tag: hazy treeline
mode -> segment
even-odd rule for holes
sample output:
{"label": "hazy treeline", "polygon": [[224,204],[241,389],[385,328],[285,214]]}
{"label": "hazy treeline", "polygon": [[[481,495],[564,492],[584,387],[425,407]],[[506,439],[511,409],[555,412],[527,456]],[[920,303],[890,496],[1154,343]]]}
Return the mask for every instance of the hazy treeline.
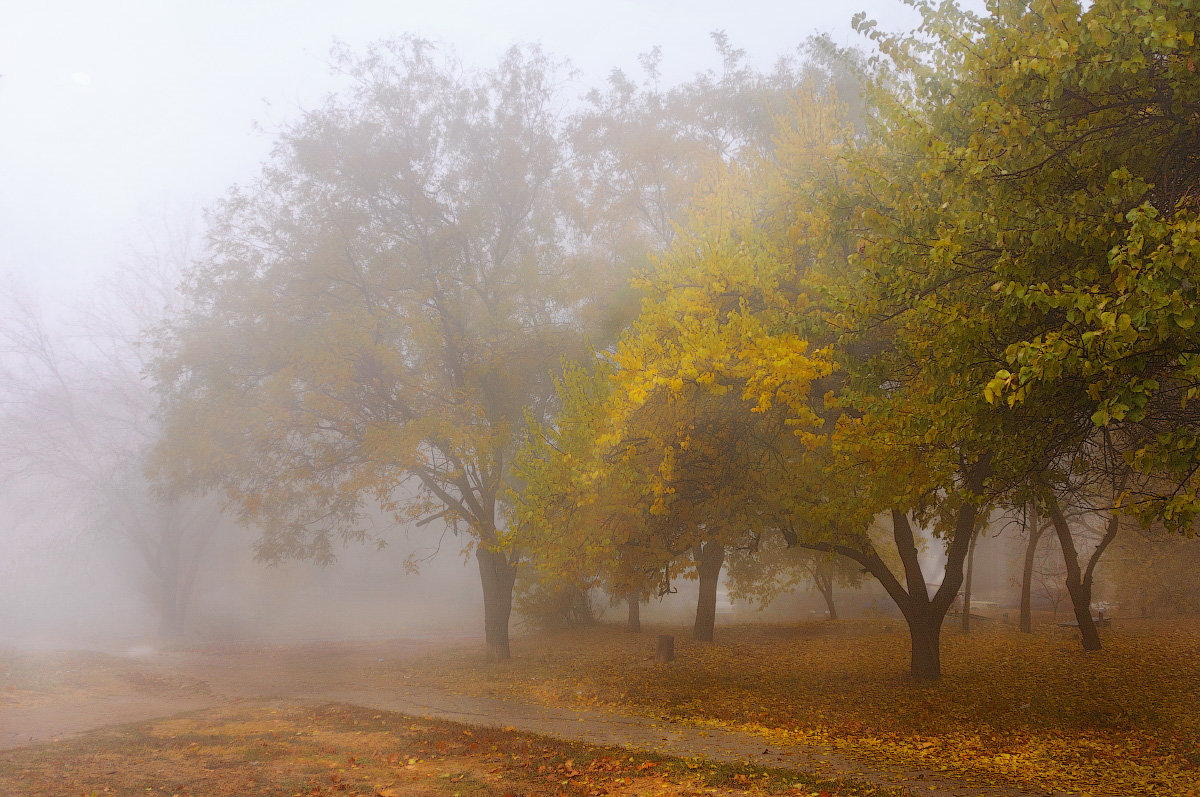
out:
{"label": "hazy treeline", "polygon": [[[530,424],[513,469],[524,488],[515,494],[509,541],[536,554],[548,577],[603,585],[635,601],[688,574],[700,583],[695,635],[711,640],[719,573],[732,551],[737,583],[762,572],[776,589],[781,554],[828,588],[841,566],[877,580],[910,626],[913,677],[938,678],[942,622],[957,605],[968,628],[976,546],[990,523],[1005,519],[1027,539],[1020,575],[1020,626],[1028,631],[1042,540],[1058,543],[1062,583],[1086,650],[1101,647],[1092,605],[1101,562],[1126,527],[1117,593],[1148,592],[1132,561],[1165,533],[1190,533],[1197,511],[1194,330],[1198,192],[1197,83],[1190,57],[1197,14],[1185,3],[1155,3],[1153,13],[1115,3],[1076,4],[997,3],[982,17],[949,5],[926,9],[919,33],[894,35],[857,22],[878,50],[869,60],[840,52],[834,64],[859,81],[854,116],[818,87],[802,87],[777,123],[770,150],[724,160],[710,172],[674,242],[637,279],[645,297],[638,315],[611,349],[565,373],[557,385],[563,410],[550,421]],[[923,556],[922,527],[942,552],[936,563]],[[1195,580],[1172,578],[1187,594]]]}
{"label": "hazy treeline", "polygon": [[7,325],[6,420],[16,424],[3,454],[15,473],[52,473],[87,506],[129,516],[112,522],[143,556],[142,575],[168,632],[179,633],[217,515],[244,530],[261,560],[331,562],[345,542],[386,543],[394,528],[453,533],[477,563],[489,657],[507,659],[514,594],[528,613],[588,620],[597,590],[625,604],[636,627],[641,603],[696,580],[695,636],[712,640],[723,571],[732,594],[764,601],[810,583],[836,617],[835,591],[874,580],[910,626],[914,677],[939,677],[941,626],[954,606],[969,624],[976,549],[997,533],[1020,538],[1014,570],[1021,626],[1028,628],[1037,582],[1062,584],[1087,649],[1100,647],[1092,607],[1101,562],[1110,562],[1110,594],[1140,612],[1195,604],[1186,540],[1196,514],[1195,331],[1200,88],[1190,56],[1198,16],[1186,2],[1155,3],[1156,15],[1116,3],[998,3],[980,17],[949,5],[926,9],[919,33],[886,34],[859,20],[868,50],[844,50],[818,38],[768,72],[756,70],[724,36],[713,36],[720,65],[677,86],[661,86],[658,51],[580,98],[567,95],[567,65],[539,48],[519,45],[488,69],[466,69],[446,47],[407,37],[336,57],[348,87],[286,126],[260,173],[209,209],[199,250],[171,258],[178,273],[138,272],[122,296],[121,332],[60,348],[30,309]]}

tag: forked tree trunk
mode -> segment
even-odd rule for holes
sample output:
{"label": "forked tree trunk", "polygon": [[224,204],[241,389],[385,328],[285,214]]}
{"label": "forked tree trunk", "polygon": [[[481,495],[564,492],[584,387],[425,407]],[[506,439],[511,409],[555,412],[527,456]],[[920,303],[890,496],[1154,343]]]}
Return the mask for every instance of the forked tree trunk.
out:
{"label": "forked tree trunk", "polygon": [[1101,649],[1098,630],[1091,613],[1091,597],[1095,568],[1104,551],[1116,536],[1118,525],[1118,518],[1114,513],[1108,522],[1105,535],[1090,558],[1085,571],[1081,568],[1077,551],[1068,523],[1057,501],[1051,498],[1048,504],[1051,519],[1062,550],[1066,571],[1066,585],[1080,632],[1083,650],[1096,651]]}
{"label": "forked tree trunk", "polygon": [[1036,560],[1036,549],[1042,533],[1041,523],[1037,510],[1036,503],[1030,503],[1030,515],[1029,538],[1026,546],[1021,585],[1019,630],[1028,634],[1032,632],[1031,595],[1033,573]]}
{"label": "forked tree trunk", "polygon": [[814,582],[826,605],[829,620],[837,620],[838,618],[834,598],[834,576],[831,570],[819,565],[815,570],[813,576]]}
{"label": "forked tree trunk", "polygon": [[511,612],[513,587],[515,582],[516,568],[508,560],[503,552],[492,550],[481,544],[476,550],[483,591],[485,623],[485,636],[488,661],[493,662],[509,660],[511,656],[509,636],[509,624]]}
{"label": "forked tree trunk", "polygon": [[640,611],[641,596],[639,590],[631,590],[626,597],[628,610],[627,621],[627,630],[634,632],[641,632]]}
{"label": "forked tree trunk", "polygon": [[[939,680],[941,676],[940,657],[940,634],[945,617],[964,582],[964,567],[971,543],[976,534],[977,506],[965,503],[960,509],[947,548],[947,556],[942,583],[935,594],[930,598],[920,563],[914,535],[905,512],[892,510],[894,535],[906,574],[907,590],[902,586],[882,562],[883,583],[901,610],[909,627],[911,647],[910,674],[914,680],[926,682]],[[985,459],[974,466],[969,473],[968,487],[975,493],[980,492],[988,470]]]}
{"label": "forked tree trunk", "polygon": [[[898,508],[892,509],[893,535],[904,570],[905,584],[901,583],[871,545],[860,548],[824,543],[805,543],[793,532],[784,535],[790,544],[797,544],[812,550],[838,553],[856,561],[879,581],[904,615],[909,628],[911,644],[910,674],[915,681],[934,681],[940,679],[940,632],[947,612],[963,584],[965,562],[971,540],[976,532],[978,505],[965,501],[960,508],[947,547],[947,558],[942,582],[936,593],[930,598],[921,566],[914,535],[905,510]],[[964,472],[964,485],[974,496],[981,493],[990,470],[990,455],[984,455]]]}
{"label": "forked tree trunk", "polygon": [[169,642],[178,641],[185,633],[187,611],[191,588],[199,561],[198,555],[186,564],[183,552],[182,530],[176,522],[172,505],[166,504],[160,506],[157,545],[150,544],[152,568],[156,581],[156,599],[160,622],[158,629],[158,638]]}
{"label": "forked tree trunk", "polygon": [[724,545],[712,542],[694,546],[693,555],[699,580],[699,588],[693,636],[696,641],[712,642],[714,637],[716,610],[716,599],[720,572],[724,559]]}
{"label": "forked tree trunk", "polygon": [[193,507],[191,512],[176,499],[167,499],[158,506],[157,524],[154,535],[144,535],[135,530],[130,534],[154,579],[154,590],[151,595],[159,616],[158,636],[166,640],[178,640],[186,632],[189,621],[191,602],[199,569],[213,535],[212,525],[216,520],[201,507]]}
{"label": "forked tree trunk", "polygon": [[828,593],[822,593],[824,599],[827,607],[828,619],[831,621],[839,620],[833,595],[833,587],[831,584]]}
{"label": "forked tree trunk", "polygon": [[969,546],[966,561],[966,570],[963,595],[961,626],[964,633],[969,634],[971,629],[970,625],[973,567],[973,559],[978,535],[973,535]]}

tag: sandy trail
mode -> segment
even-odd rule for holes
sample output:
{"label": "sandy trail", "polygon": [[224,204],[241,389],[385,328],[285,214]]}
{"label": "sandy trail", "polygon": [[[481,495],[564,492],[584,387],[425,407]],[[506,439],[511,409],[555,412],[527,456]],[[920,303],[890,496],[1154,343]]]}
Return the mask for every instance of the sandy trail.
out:
{"label": "sandy trail", "polygon": [[357,643],[336,643],[155,654],[131,659],[134,675],[102,694],[45,695],[36,700],[0,700],[0,750],[54,740],[108,725],[158,718],[242,700],[278,699],[345,703],[468,724],[501,727],[601,745],[721,761],[748,761],[757,765],[859,779],[879,786],[902,787],[919,797],[1033,797],[1046,794],[1004,787],[963,785],[935,771],[889,770],[863,764],[826,747],[770,744],[753,734],[694,726],[614,711],[544,706],[528,702],[455,694],[407,682],[396,665],[450,644],[462,644],[462,638],[432,644],[429,639]]}

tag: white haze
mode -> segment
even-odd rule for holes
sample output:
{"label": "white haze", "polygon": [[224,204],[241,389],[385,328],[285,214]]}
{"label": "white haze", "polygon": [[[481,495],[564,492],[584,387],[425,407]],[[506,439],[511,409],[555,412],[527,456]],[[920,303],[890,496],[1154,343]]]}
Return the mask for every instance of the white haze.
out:
{"label": "white haze", "polygon": [[6,4],[0,35],[0,225],[0,271],[24,274],[45,287],[78,289],[112,266],[147,217],[159,218],[164,204],[209,202],[230,184],[247,178],[270,149],[274,129],[337,86],[327,69],[329,48],[336,38],[357,49],[371,41],[408,32],[453,45],[469,65],[487,64],[514,42],[539,42],[580,69],[580,89],[599,83],[614,66],[636,70],[636,55],[662,45],[664,79],[676,82],[716,62],[708,34],[720,28],[763,69],[815,32],[828,32],[841,44],[857,42],[848,20],[861,9],[891,28],[911,24],[913,13],[895,0],[858,0],[850,4],[749,0],[739,3],[669,0],[558,3],[532,2],[306,2],[217,0],[203,3],[150,0],[98,3],[83,0],[15,0]]}
{"label": "white haze", "polygon": [[[709,34],[720,29],[763,70],[817,32],[827,32],[840,44],[860,43],[848,21],[860,9],[889,29],[907,28],[915,19],[910,9],[895,0],[858,0],[853,3],[665,0],[653,2],[339,2],[94,2],[86,0],[8,2],[0,30],[0,243],[0,277],[42,297],[46,323],[69,347],[98,346],[108,339],[71,333],[84,318],[80,301],[121,295],[103,287],[155,233],[146,234],[146,221],[196,215],[176,208],[207,205],[236,182],[248,180],[268,154],[278,128],[337,87],[326,56],[335,40],[358,50],[373,40],[411,32],[455,47],[468,66],[488,64],[515,42],[537,42],[578,69],[576,97],[601,82],[613,67],[636,72],[638,55],[661,45],[664,82],[674,82],[718,64]],[[386,531],[387,548],[349,545],[332,568],[293,562],[269,568],[252,560],[252,535],[223,520],[214,522],[210,554],[198,574],[188,625],[194,634],[212,638],[272,639],[438,632],[481,633],[481,593],[474,560],[459,556],[460,542],[447,536],[440,554],[422,565],[422,575],[404,576],[404,559],[429,548],[437,530]],[[111,533],[76,485],[45,472],[7,478],[0,488],[0,604],[0,644],[60,645],[66,640],[98,646],[120,645],[153,633],[156,614],[136,581],[137,553],[131,540]],[[687,585],[661,609],[649,608],[647,619],[684,619],[692,608]]]}

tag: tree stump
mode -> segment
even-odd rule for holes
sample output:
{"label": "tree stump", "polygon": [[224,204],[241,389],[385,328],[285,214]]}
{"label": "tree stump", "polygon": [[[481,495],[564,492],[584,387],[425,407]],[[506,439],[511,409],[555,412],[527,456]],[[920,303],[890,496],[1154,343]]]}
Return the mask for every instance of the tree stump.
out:
{"label": "tree stump", "polygon": [[674,660],[674,639],[673,635],[663,634],[658,636],[656,656],[655,661],[659,663],[667,663]]}

